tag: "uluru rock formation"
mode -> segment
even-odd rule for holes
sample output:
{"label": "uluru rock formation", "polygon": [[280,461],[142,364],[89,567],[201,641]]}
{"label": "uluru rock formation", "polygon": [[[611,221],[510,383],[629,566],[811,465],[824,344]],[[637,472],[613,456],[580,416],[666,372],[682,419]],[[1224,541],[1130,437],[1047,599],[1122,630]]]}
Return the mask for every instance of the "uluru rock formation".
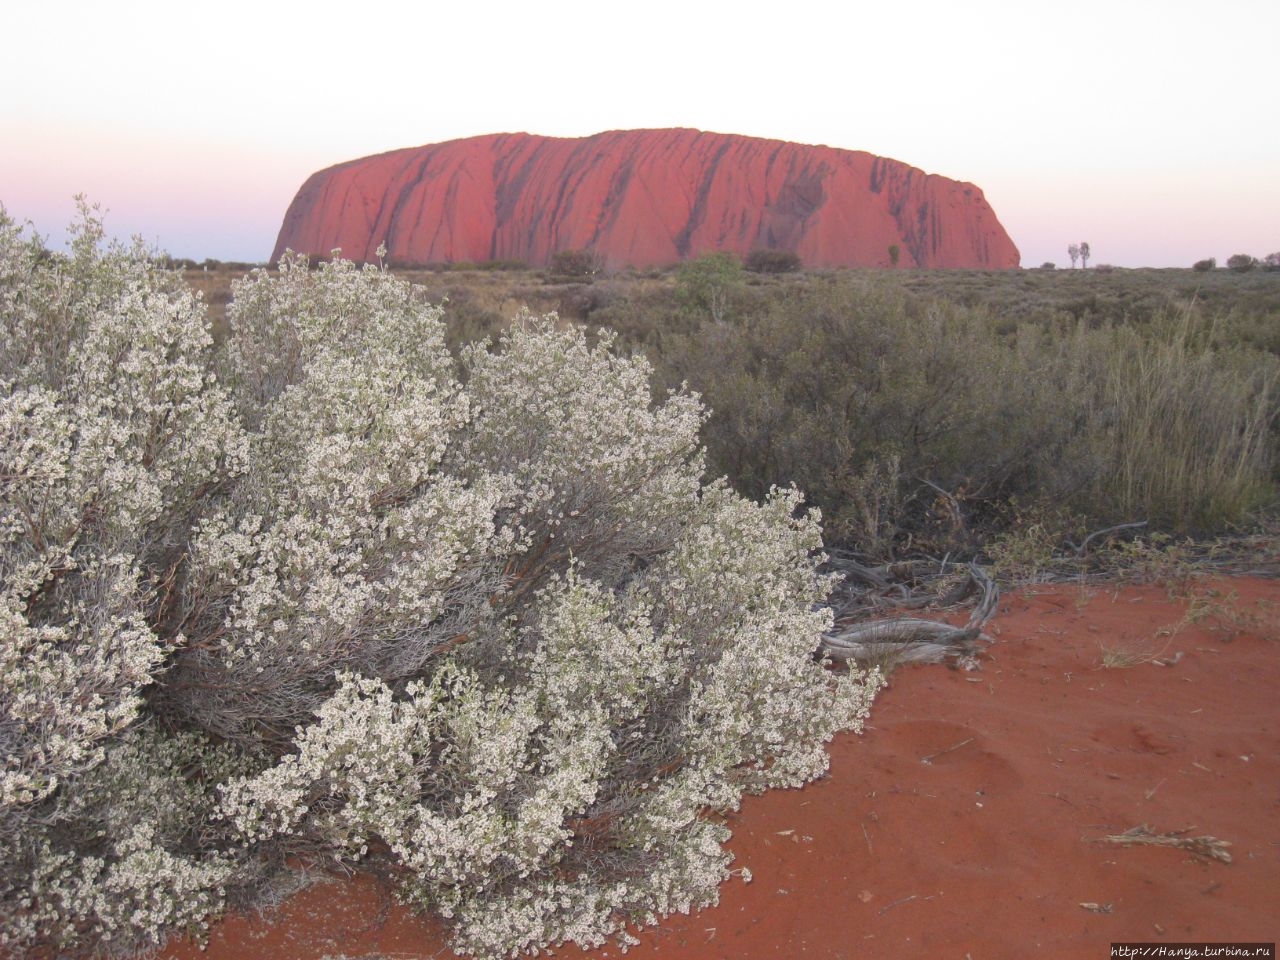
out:
{"label": "uluru rock formation", "polygon": [[521,134],[495,134],[406,149],[346,162],[311,175],[286,212],[272,260],[289,250],[323,256],[338,248],[351,260],[373,260],[381,243],[394,264],[511,260],[542,266],[558,251],[588,249],[613,267],[666,265],[716,249],[744,255],[757,248],[795,252],[806,266],[890,266],[890,246],[898,247],[898,266],[995,269],[1018,267],[1020,255],[979,188],[864,152],[684,129],[612,131],[574,140]]}

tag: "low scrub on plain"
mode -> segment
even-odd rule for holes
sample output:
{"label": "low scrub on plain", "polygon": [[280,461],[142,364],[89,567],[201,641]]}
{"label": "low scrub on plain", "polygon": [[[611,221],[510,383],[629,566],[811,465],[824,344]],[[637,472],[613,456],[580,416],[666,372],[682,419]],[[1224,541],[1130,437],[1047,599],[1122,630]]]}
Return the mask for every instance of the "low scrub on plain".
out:
{"label": "low scrub on plain", "polygon": [[521,302],[592,328],[616,330],[621,348],[643,351],[654,364],[654,383],[663,390],[688,385],[712,412],[704,435],[711,475],[724,474],[738,491],[757,498],[774,485],[797,484],[823,511],[826,543],[875,555],[978,553],[1035,525],[1039,542],[1062,545],[1109,525],[1145,521],[1150,531],[1199,536],[1236,531],[1278,514],[1280,484],[1280,288],[1275,271],[1191,270],[814,270],[774,274],[750,272],[728,255],[704,255],[667,272],[612,272],[571,288],[547,287],[538,276],[468,276],[430,294],[441,296],[451,350],[501,331]]}
{"label": "low scrub on plain", "polygon": [[655,332],[622,315],[668,385],[688,383],[713,410],[706,437],[712,473],[723,472],[748,496],[758,496],[779,482],[795,482],[823,511],[829,543],[880,555],[905,550],[978,552],[989,539],[1018,525],[1020,509],[1059,517],[1058,537],[1072,533],[1076,522],[1098,526],[1136,520],[1176,533],[1209,533],[1245,524],[1261,511],[1274,510],[1280,471],[1280,355],[1256,340],[1253,320],[1191,303],[1170,305],[1138,321],[1112,322],[1055,311],[1021,320],[847,273],[764,288],[726,319],[672,312]]}
{"label": "low scrub on plain", "polygon": [[877,677],[831,670],[813,657],[831,618],[822,604],[832,584],[813,565],[822,532],[790,488],[747,500],[720,482],[706,484],[698,437],[706,412],[687,390],[652,398],[649,364],[551,320],[522,317],[500,341],[448,350],[441,309],[382,269],[292,259],[238,281],[215,349],[200,298],[138,250],[104,246],[101,226],[86,213],[68,256],[51,254],[0,215],[0,746],[0,951],[10,956],[131,952],[200,926],[230,903],[245,903],[291,861],[383,864],[410,902],[453,919],[457,947],[490,957],[571,940],[594,945],[671,912],[711,904],[728,873],[724,816],[746,792],[805,783],[826,768],[825,741],[864,718]]}

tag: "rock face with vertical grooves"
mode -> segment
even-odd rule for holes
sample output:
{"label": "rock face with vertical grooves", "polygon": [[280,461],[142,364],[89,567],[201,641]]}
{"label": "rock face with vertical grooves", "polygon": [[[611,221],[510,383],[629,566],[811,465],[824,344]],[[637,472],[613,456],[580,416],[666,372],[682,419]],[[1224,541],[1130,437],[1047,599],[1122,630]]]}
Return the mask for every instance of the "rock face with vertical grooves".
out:
{"label": "rock face with vertical grooves", "polygon": [[667,265],[717,249],[744,255],[757,248],[796,252],[806,267],[889,267],[891,246],[897,247],[899,267],[1002,269],[1018,267],[1020,255],[978,187],[863,152],[683,129],[609,131],[577,140],[520,134],[496,134],[395,151],[344,163],[313,174],[302,186],[286,213],[272,259],[278,259],[286,249],[324,257],[339,247],[346,258],[370,261],[384,242],[390,262],[405,264],[515,259],[540,267],[558,250],[594,250],[610,267]]}

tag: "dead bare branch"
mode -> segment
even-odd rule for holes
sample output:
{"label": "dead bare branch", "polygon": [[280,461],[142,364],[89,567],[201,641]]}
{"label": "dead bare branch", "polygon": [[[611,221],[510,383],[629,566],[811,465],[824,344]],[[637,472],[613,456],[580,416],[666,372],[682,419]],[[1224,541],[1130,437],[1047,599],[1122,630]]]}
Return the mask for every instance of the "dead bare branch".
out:
{"label": "dead bare branch", "polygon": [[[935,620],[913,617],[898,617],[843,625],[825,635],[820,648],[821,655],[838,660],[871,661],[891,656],[898,662],[941,662],[949,657],[974,658],[977,652],[977,641],[991,639],[983,634],[983,628],[994,614],[1000,591],[978,564],[970,564],[966,581],[948,591],[941,600],[941,605],[950,606],[974,594],[980,597],[964,627]],[[922,604],[919,596],[908,596],[895,604],[900,608]],[[853,602],[846,602],[841,612],[849,608]],[[933,601],[939,603],[939,598],[935,595]]]}

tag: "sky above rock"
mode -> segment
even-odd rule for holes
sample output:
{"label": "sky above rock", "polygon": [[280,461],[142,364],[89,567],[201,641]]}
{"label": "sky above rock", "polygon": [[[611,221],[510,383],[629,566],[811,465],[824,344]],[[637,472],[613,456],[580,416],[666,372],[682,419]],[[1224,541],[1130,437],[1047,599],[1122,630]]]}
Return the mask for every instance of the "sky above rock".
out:
{"label": "sky above rock", "polygon": [[1068,265],[1067,244],[1089,241],[1095,265],[1186,266],[1201,258],[1280,251],[1280,125],[1274,122],[1275,53],[1280,7],[1274,0],[1115,2],[1104,5],[925,0],[909,4],[652,1],[642,5],[592,2],[383,3],[373,8],[323,2],[120,3],[48,1],[5,10],[0,75],[0,204],[58,244],[79,192],[106,209],[109,232],[140,237],[175,256],[260,261],[269,256],[288,203],[309,173],[338,162],[393,149],[495,132],[582,136],[606,130],[679,126],[867,151],[980,186],[1021,252],[1023,266]]}

